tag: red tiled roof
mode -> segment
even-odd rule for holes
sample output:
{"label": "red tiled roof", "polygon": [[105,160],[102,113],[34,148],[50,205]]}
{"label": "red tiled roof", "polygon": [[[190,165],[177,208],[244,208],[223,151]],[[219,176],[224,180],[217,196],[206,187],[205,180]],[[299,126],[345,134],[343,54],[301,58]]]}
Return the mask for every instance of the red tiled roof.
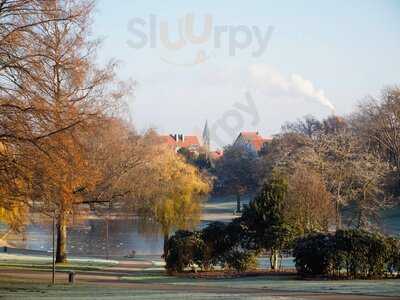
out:
{"label": "red tiled roof", "polygon": [[261,150],[262,146],[267,142],[271,141],[273,139],[269,138],[264,138],[257,132],[241,132],[238,137],[237,140],[241,137],[248,143],[252,145],[256,151],[257,151]]}
{"label": "red tiled roof", "polygon": [[200,146],[199,140],[197,136],[183,136],[183,140],[180,139],[179,138],[177,142],[172,135],[162,135],[164,136],[160,136],[161,142],[169,145],[172,146],[183,148],[188,148],[192,146]]}

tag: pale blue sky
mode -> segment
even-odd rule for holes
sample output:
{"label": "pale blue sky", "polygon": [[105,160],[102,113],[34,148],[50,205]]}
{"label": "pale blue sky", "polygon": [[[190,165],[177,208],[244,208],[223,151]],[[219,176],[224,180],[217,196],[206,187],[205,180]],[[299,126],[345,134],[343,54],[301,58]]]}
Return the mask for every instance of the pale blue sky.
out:
{"label": "pale blue sky", "polygon": [[[230,120],[232,126],[237,125],[235,130],[258,130],[266,136],[278,132],[283,122],[293,120],[306,114],[313,114],[321,118],[331,113],[329,109],[319,102],[327,100],[333,104],[339,114],[348,114],[362,98],[369,94],[377,94],[382,87],[400,83],[400,1],[264,1],[210,1],[148,0],[144,1],[122,0],[99,0],[92,33],[105,39],[99,56],[100,62],[114,57],[122,62],[119,71],[120,78],[131,78],[138,81],[139,85],[131,107],[134,121],[139,130],[154,126],[161,132],[180,132],[188,134],[200,130],[206,119],[217,129],[234,107],[235,102],[246,103],[245,90],[250,92],[260,119],[252,124],[252,117],[246,112],[240,112],[243,123],[238,124],[234,118]],[[130,20],[141,17],[149,25],[149,15],[156,15],[158,21],[168,21],[172,37],[177,37],[177,20],[189,13],[195,13],[196,30],[202,31],[205,14],[212,14],[213,25],[255,26],[265,33],[269,25],[275,27],[266,51],[261,57],[252,57],[251,52],[255,46],[255,39],[248,49],[239,52],[234,56],[229,56],[228,38],[224,40],[220,49],[214,49],[213,38],[203,45],[189,45],[181,50],[168,50],[159,42],[155,49],[150,48],[134,49],[129,47],[128,41],[136,38],[128,28]],[[162,58],[180,64],[191,63],[200,49],[211,58],[196,66],[181,66],[165,63]],[[221,139],[226,143],[230,142],[232,133],[220,131]]]}

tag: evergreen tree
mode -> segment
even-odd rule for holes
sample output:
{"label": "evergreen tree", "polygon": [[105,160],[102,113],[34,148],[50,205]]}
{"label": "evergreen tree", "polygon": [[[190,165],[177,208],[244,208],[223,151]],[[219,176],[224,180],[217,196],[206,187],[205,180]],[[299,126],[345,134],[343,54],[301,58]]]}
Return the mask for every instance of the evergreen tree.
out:
{"label": "evergreen tree", "polygon": [[283,206],[287,193],[288,186],[287,179],[278,173],[274,173],[268,182],[266,182],[259,193],[249,204],[242,215],[242,219],[247,226],[251,236],[253,246],[259,250],[263,250],[270,251],[271,268],[274,270],[278,269],[279,257],[281,257],[281,252],[287,244],[290,236],[290,230],[284,219],[283,210]]}

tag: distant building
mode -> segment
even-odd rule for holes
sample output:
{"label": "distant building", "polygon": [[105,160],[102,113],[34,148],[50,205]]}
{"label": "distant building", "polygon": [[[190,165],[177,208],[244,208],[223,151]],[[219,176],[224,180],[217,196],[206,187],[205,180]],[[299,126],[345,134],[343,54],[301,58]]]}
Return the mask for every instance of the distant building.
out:
{"label": "distant building", "polygon": [[166,135],[160,136],[161,142],[168,145],[176,151],[178,151],[182,148],[188,149],[189,151],[194,152],[199,152],[201,146],[198,138],[199,137],[190,135],[186,136],[183,134],[169,134],[171,135]]}
{"label": "distant building", "polygon": [[243,145],[256,152],[259,152],[262,148],[264,144],[269,142],[273,139],[271,138],[264,138],[258,133],[260,132],[241,132],[236,139],[233,145],[238,145],[242,146]]}
{"label": "distant building", "polygon": [[205,153],[209,158],[210,152],[210,131],[208,126],[208,122],[206,121],[202,135],[202,144],[197,136],[193,135],[175,134],[163,135],[159,136],[161,143],[165,144],[173,148],[176,152],[181,149],[185,149],[189,150],[192,154],[197,155],[201,153]]}

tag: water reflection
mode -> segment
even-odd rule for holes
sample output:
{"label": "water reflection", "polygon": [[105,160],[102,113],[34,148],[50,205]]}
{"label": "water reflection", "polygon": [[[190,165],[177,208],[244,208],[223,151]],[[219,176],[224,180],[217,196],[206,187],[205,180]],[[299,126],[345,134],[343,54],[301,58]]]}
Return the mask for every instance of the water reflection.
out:
{"label": "water reflection", "polygon": [[[107,241],[107,221],[103,219],[91,219],[79,222],[81,224],[70,226],[68,233],[68,253],[71,255],[82,256],[105,257],[109,255],[111,257],[120,257],[128,255],[134,250],[137,254],[150,255],[157,255],[162,253],[163,240],[161,235],[159,225],[149,221],[144,221],[138,218],[130,218],[128,219],[112,219],[108,220],[108,244]],[[30,224],[26,230],[25,239],[18,241],[10,241],[20,247],[36,250],[51,250],[51,240],[52,228],[51,224]]]}
{"label": "water reflection", "polygon": [[[133,217],[123,219],[110,219],[108,222],[108,244],[107,241],[107,222],[104,218],[92,219],[73,219],[73,225],[69,227],[68,238],[68,251],[70,255],[79,256],[86,256],[107,258],[107,253],[110,258],[117,258],[125,256],[129,254],[134,250],[138,255],[152,255],[157,256],[161,255],[163,246],[163,238],[160,232],[160,226],[152,220],[145,220]],[[22,238],[18,235],[13,238],[10,235],[8,242],[16,247],[37,250],[51,250],[51,220],[44,220],[43,217],[38,217],[32,224],[28,226]],[[211,198],[205,206],[201,223],[198,228],[204,227],[208,223],[215,220],[221,220],[228,221],[232,216],[232,212],[236,206],[236,202],[234,198]],[[385,212],[382,217],[382,230],[389,234],[396,235],[400,234],[400,205]],[[2,227],[0,232],[7,232],[6,228]]]}

